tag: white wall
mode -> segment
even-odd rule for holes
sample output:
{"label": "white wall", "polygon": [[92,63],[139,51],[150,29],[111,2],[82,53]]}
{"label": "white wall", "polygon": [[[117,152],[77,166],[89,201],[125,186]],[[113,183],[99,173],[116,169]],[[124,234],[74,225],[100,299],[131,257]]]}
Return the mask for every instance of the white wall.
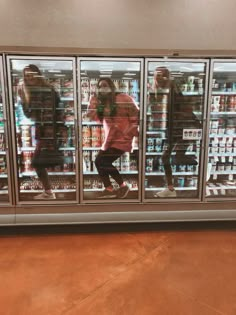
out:
{"label": "white wall", "polygon": [[29,46],[91,48],[150,49],[191,49],[232,50],[236,49],[236,0],[113,0],[0,0],[0,46]]}

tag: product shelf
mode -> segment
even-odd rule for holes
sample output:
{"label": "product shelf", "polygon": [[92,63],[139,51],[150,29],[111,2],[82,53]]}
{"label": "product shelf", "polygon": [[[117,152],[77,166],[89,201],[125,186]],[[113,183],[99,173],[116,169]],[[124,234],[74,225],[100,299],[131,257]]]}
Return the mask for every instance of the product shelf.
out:
{"label": "product shelf", "polygon": [[[173,172],[173,176],[189,176],[193,175],[198,176],[198,173],[196,172]],[[146,172],[145,175],[148,176],[165,176],[165,173],[163,172],[149,172],[151,173]]]}
{"label": "product shelf", "polygon": [[[65,176],[69,175],[68,176],[76,175],[76,173],[74,172],[68,172],[64,171],[66,172],[48,172],[48,175],[53,175],[58,176],[62,175]],[[21,172],[19,175],[20,179],[21,177],[25,177],[36,176],[37,175],[35,171],[30,171],[28,172]]]}

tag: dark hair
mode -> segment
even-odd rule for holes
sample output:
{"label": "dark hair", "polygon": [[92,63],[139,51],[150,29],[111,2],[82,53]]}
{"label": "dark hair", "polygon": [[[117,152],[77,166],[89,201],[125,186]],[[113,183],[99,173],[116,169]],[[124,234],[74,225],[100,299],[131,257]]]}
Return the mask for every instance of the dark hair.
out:
{"label": "dark hair", "polygon": [[116,114],[116,88],[113,82],[110,78],[104,77],[106,78],[100,78],[97,85],[99,86],[99,83],[102,81],[106,81],[108,84],[111,90],[111,91],[105,98],[98,92],[98,100],[99,102],[97,108],[97,115],[100,121],[102,121],[104,116],[104,108],[105,106],[104,101],[109,101],[110,111],[110,117],[114,117]]}
{"label": "dark hair", "polygon": [[29,85],[25,79],[26,72],[28,71],[34,73],[36,76],[36,80],[37,78],[34,88],[33,86],[33,90],[35,90],[35,87],[48,87],[54,90],[54,89],[47,81],[37,66],[33,64],[28,64],[30,65],[25,66],[23,70],[23,85],[19,88],[18,93],[18,95],[19,93],[23,103],[28,104],[30,104],[31,100],[32,90],[32,86]]}
{"label": "dark hair", "polygon": [[[31,71],[31,72],[36,74],[40,76],[42,76],[42,74],[38,67],[37,66],[33,64],[30,64],[26,66],[23,70],[23,75],[25,76],[26,71]],[[37,78],[40,83],[42,81],[43,83],[44,79],[39,77]]]}
{"label": "dark hair", "polygon": [[153,88],[155,88],[157,78],[157,74],[158,72],[162,72],[163,74],[163,78],[164,76],[165,80],[162,87],[165,88],[167,88],[169,84],[170,76],[170,71],[164,66],[160,66],[156,67],[154,71],[154,75],[153,77],[154,79],[153,84]]}

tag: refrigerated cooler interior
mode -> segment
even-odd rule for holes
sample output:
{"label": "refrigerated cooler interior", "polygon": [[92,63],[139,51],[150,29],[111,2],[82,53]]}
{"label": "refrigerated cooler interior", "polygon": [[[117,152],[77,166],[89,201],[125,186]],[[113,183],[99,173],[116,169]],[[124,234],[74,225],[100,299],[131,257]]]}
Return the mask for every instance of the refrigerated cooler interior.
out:
{"label": "refrigerated cooler interior", "polygon": [[7,154],[6,133],[7,135],[6,126],[6,121],[4,113],[5,107],[4,109],[5,104],[3,103],[4,95],[3,97],[4,90],[3,92],[2,73],[2,69],[0,66],[0,72],[1,70],[0,77],[0,203],[2,203],[9,202],[8,177],[7,156],[8,152]]}
{"label": "refrigerated cooler interior", "polygon": [[202,153],[203,118],[204,112],[205,97],[206,63],[200,62],[178,62],[148,61],[147,66],[146,99],[146,130],[145,153],[144,157],[145,163],[145,199],[154,199],[157,201],[164,198],[174,199],[179,198],[200,198],[200,181],[202,169],[201,161]]}
{"label": "refrigerated cooler interior", "polygon": [[[68,60],[24,59],[11,59],[10,64],[12,88],[12,95],[14,115],[17,163],[18,183],[17,187],[20,201],[29,201],[34,200],[37,195],[43,192],[44,188],[36,173],[32,160],[36,152],[38,140],[38,134],[43,132],[43,137],[44,141],[51,141],[55,128],[57,147],[63,157],[63,162],[59,165],[47,168],[51,188],[55,194],[56,200],[76,200],[76,154],[75,131],[75,99],[73,69],[73,64],[72,60]],[[23,100],[19,94],[19,89],[24,89],[27,96],[27,88],[23,73],[25,68],[31,64],[36,65],[41,72],[38,76],[40,80],[45,80],[46,84],[37,87],[41,99],[35,100],[31,105],[31,111],[34,112],[35,117],[31,118],[26,117],[22,104]],[[56,92],[56,100],[48,99],[45,90],[45,85]],[[36,87],[31,87],[32,92]],[[55,106],[51,105],[55,100]]]}
{"label": "refrigerated cooler interior", "polygon": [[236,196],[236,62],[213,62],[213,74],[212,78],[210,110],[209,135],[208,168],[208,179],[206,187],[206,194],[207,198],[235,198]]}
{"label": "refrigerated cooler interior", "polygon": [[[95,160],[104,141],[104,129],[102,123],[97,120],[91,119],[88,114],[88,107],[92,97],[96,97],[98,93],[98,80],[104,78],[110,78],[114,83],[116,95],[124,94],[129,95],[138,107],[140,107],[140,95],[141,63],[136,61],[104,61],[82,60],[79,65],[80,71],[80,83],[81,93],[80,97],[81,103],[82,135],[83,177],[83,200],[99,199],[104,188],[104,186],[98,174],[95,163]],[[118,169],[124,180],[129,185],[130,190],[126,198],[134,200],[139,198],[139,155],[139,141],[138,137],[133,137],[132,152],[126,152],[119,158],[114,161],[113,165]],[[117,183],[111,178],[112,184],[115,190],[119,189]]]}

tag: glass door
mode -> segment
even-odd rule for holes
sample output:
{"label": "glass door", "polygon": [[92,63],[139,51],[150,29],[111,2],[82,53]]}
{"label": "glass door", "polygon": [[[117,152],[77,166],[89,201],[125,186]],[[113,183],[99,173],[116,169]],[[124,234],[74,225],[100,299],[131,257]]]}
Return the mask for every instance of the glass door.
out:
{"label": "glass door", "polygon": [[146,64],[145,95],[145,110],[146,114],[145,121],[145,144],[143,160],[144,162],[144,199],[151,200],[156,202],[166,200],[170,201],[192,199],[200,199],[201,195],[203,163],[203,144],[202,139],[205,128],[204,118],[206,114],[205,108],[206,106],[207,84],[208,62],[204,60],[179,60],[147,59]]}
{"label": "glass door", "polygon": [[81,182],[84,184],[81,187],[81,194],[83,201],[105,202],[136,201],[140,199],[140,161],[139,157],[140,153],[139,141],[140,127],[140,120],[142,108],[142,59],[86,58],[78,59],[80,95],[79,97],[81,106],[80,113],[82,158],[81,163]]}
{"label": "glass door", "polygon": [[13,139],[15,171],[17,175],[16,189],[18,202],[53,203],[74,202],[78,200],[76,189],[77,177],[77,149],[75,137],[77,132],[75,128],[77,112],[76,114],[75,71],[75,63],[74,58],[27,57],[26,57],[12,56],[8,58],[8,66],[9,80],[11,88],[11,116],[14,123]]}
{"label": "glass door", "polygon": [[0,59],[0,204],[3,204],[7,203],[12,202],[11,198],[12,194],[10,182],[10,176],[9,159],[8,140],[7,117],[6,119],[7,112],[6,107],[5,94],[3,75],[3,61],[1,56]]}
{"label": "glass door", "polygon": [[209,104],[209,118],[208,154],[206,184],[206,199],[226,198],[235,199],[236,197],[236,60],[213,60],[211,66],[211,78],[210,87],[211,85]]}

